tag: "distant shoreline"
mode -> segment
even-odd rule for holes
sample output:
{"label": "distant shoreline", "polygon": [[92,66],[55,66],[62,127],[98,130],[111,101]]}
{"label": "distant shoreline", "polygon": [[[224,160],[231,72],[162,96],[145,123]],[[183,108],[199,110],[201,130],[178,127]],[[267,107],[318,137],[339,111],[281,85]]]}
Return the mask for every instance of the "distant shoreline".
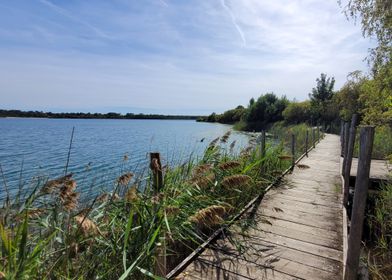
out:
{"label": "distant shoreline", "polygon": [[198,120],[203,116],[183,115],[173,115],[151,114],[136,114],[132,113],[122,114],[113,112],[105,113],[84,113],[80,112],[76,113],[57,113],[37,111],[6,110],[0,110],[0,118],[19,118],[52,119],[138,119],[143,120],[147,119],[154,120]]}

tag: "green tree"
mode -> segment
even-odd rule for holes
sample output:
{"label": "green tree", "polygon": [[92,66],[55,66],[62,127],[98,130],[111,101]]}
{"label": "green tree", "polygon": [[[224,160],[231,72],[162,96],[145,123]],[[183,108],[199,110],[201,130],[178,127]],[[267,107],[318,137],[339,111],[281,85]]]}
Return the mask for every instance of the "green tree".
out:
{"label": "green tree", "polygon": [[354,71],[347,76],[347,80],[343,87],[336,93],[336,102],[340,110],[340,116],[343,120],[348,121],[350,120],[352,115],[356,113],[361,113],[361,109],[364,105],[360,102],[359,98],[361,94],[361,88],[363,84],[367,81],[367,78],[363,75],[361,71]]}
{"label": "green tree", "polygon": [[287,124],[297,124],[307,122],[309,122],[311,118],[311,108],[310,101],[304,101],[302,102],[290,102],[287,107],[286,107],[282,113],[284,119]]}
{"label": "green tree", "polygon": [[286,97],[279,98],[273,93],[269,93],[260,96],[254,103],[250,102],[249,108],[244,116],[244,118],[248,125],[248,129],[255,130],[259,130],[264,128],[267,124],[282,120],[283,120],[282,112],[287,106],[289,102]]}
{"label": "green tree", "polygon": [[326,125],[331,118],[329,110],[333,107],[333,101],[332,99],[334,95],[333,89],[334,87],[335,81],[334,77],[330,78],[327,78],[327,74],[321,73],[320,78],[316,79],[317,84],[315,88],[312,89],[312,93],[309,94],[311,105],[312,118],[313,122],[320,123]]}

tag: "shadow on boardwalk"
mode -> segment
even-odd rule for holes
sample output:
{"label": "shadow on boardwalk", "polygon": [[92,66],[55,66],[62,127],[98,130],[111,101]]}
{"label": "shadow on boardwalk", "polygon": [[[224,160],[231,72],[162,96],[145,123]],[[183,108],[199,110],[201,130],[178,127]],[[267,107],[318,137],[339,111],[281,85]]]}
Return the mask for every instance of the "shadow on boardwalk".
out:
{"label": "shadow on boardwalk", "polygon": [[234,224],[226,236],[213,244],[181,273],[176,279],[324,279],[341,279],[343,252],[342,230],[341,183],[339,174],[340,148],[339,136],[327,135],[317,147],[309,153],[309,157],[303,159],[290,175],[286,176],[285,181],[278,187],[268,192],[260,203],[251,209],[239,222],[248,224],[247,231],[241,230]]}

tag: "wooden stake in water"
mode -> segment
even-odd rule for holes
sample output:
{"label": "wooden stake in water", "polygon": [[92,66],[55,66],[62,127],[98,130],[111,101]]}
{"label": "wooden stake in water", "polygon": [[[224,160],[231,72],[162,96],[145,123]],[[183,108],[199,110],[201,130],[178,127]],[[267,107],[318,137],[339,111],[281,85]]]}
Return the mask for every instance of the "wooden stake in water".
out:
{"label": "wooden stake in water", "polygon": [[73,140],[75,127],[73,127],[72,130],[70,142],[69,147],[67,158],[66,164],[65,166],[64,175],[67,175],[67,171],[68,169],[69,163],[71,152]]}
{"label": "wooden stake in water", "polygon": [[150,153],[150,169],[152,170],[153,178],[153,188],[155,193],[159,193],[162,190],[163,186],[163,176],[161,162],[160,157],[160,153]]}

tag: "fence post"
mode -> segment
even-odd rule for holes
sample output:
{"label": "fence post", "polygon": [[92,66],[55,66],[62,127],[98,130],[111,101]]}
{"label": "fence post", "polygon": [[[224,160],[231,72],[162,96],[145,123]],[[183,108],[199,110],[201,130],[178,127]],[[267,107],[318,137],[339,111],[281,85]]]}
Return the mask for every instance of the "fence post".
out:
{"label": "fence post", "polygon": [[163,187],[163,178],[161,162],[160,157],[160,153],[150,153],[150,169],[152,170],[153,178],[153,188],[155,193],[159,193]]}
{"label": "fence post", "polygon": [[315,130],[312,126],[312,138],[313,148],[315,148],[315,142],[316,144],[315,137]]}
{"label": "fence post", "polygon": [[344,127],[344,141],[343,158],[343,162],[342,167],[341,174],[344,175],[344,171],[347,159],[348,144],[349,140],[349,122],[345,122]]}
{"label": "fence post", "polygon": [[291,136],[291,151],[292,161],[292,165],[291,169],[293,170],[294,168],[296,159],[295,158],[295,137],[294,132]]}
{"label": "fence post", "polygon": [[374,133],[374,126],[361,126],[360,137],[359,156],[358,163],[357,176],[355,186],[353,207],[352,211],[350,232],[348,242],[348,248],[344,279],[347,280],[356,280],[361,248],[361,242],[365,209],[367,197],[369,181],[369,177],[371,162],[371,157],[373,145]]}
{"label": "fence post", "polygon": [[341,150],[341,157],[343,156],[344,150],[344,122],[342,119],[341,121],[340,134]]}
{"label": "fence post", "polygon": [[317,137],[318,141],[317,141],[319,144],[320,140],[320,128],[321,127],[317,126]]}
{"label": "fence post", "polygon": [[358,118],[358,114],[353,114],[351,122],[351,125],[349,133],[348,146],[346,155],[346,160],[344,168],[344,187],[343,206],[347,206],[349,195],[349,188],[350,172],[351,170],[353,153],[355,144],[356,128]]}
{"label": "fence post", "polygon": [[305,154],[307,158],[308,156],[308,146],[309,134],[308,129],[306,129],[306,133],[305,144]]}
{"label": "fence post", "polygon": [[266,134],[265,130],[262,130],[261,141],[261,154],[262,158],[264,158],[266,151],[265,147],[266,141]]}
{"label": "fence post", "polygon": [[[150,153],[150,168],[152,172],[153,187],[154,195],[157,195],[163,188],[163,175],[161,162],[160,157],[160,153]],[[154,273],[158,276],[164,277],[167,273],[166,268],[167,270],[166,247],[166,240],[165,235],[162,237],[160,237],[160,243],[157,247],[155,254],[156,260]]]}

